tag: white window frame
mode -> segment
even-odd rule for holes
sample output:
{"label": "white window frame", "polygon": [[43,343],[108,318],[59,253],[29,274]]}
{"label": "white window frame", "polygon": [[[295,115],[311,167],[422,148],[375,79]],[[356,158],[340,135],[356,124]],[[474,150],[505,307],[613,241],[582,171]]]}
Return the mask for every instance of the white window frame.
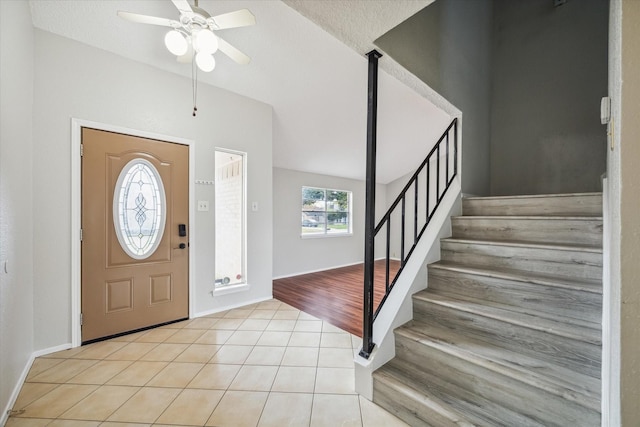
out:
{"label": "white window frame", "polygon": [[[324,238],[348,237],[353,235],[353,192],[349,190],[344,190],[331,188],[319,187],[308,185],[303,185],[301,188],[301,196],[305,188],[310,188],[316,190],[321,190],[325,192],[325,206],[324,210],[325,220],[324,233],[302,233],[302,220],[298,225],[301,238],[305,239]],[[348,222],[348,230],[344,232],[339,232],[327,233],[328,213],[326,204],[327,198],[327,193],[332,192],[332,191],[339,192],[343,192],[348,194],[348,208],[347,212]],[[302,204],[302,196],[300,199],[300,213],[304,215],[304,207]]]}
{"label": "white window frame", "polygon": [[[247,252],[247,175],[248,153],[220,147],[215,147],[214,153],[219,152],[227,153],[240,156],[242,157],[242,189],[243,193],[242,198],[242,221],[242,271],[243,277],[242,282],[233,284],[225,284],[214,281],[214,296],[218,296],[247,290],[250,288],[248,280],[247,265],[248,267]],[[213,191],[217,191],[217,167],[214,167],[216,179]],[[214,261],[214,271],[217,271],[216,259]],[[215,210],[215,202],[214,204],[214,212]]]}

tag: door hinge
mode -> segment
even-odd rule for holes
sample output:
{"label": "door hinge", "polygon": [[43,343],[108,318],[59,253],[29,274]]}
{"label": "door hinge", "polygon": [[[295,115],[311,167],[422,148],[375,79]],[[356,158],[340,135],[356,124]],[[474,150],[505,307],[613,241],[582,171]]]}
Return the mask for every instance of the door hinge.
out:
{"label": "door hinge", "polygon": [[83,241],[83,229],[80,229],[80,241]]}
{"label": "door hinge", "polygon": [[83,154],[83,147],[84,147],[82,143],[80,146],[80,155],[82,158]]}
{"label": "door hinge", "polygon": [[84,314],[80,313],[80,326],[84,325],[83,324],[83,315]]}

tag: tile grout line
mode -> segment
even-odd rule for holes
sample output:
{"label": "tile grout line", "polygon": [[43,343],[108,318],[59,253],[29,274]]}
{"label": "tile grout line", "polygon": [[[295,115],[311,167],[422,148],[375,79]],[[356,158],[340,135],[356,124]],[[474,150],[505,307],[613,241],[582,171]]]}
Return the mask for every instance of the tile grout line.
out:
{"label": "tile grout line", "polygon": [[[308,424],[312,424],[314,404],[317,396],[326,395],[339,396],[353,395],[352,393],[334,392],[317,393],[320,359],[322,350],[349,350],[351,354],[354,350],[353,334],[343,331],[326,321],[307,314],[308,318],[301,318],[303,311],[293,308],[297,313],[295,319],[282,318],[278,319],[278,312],[285,312],[289,309],[281,310],[285,303],[279,302],[277,308],[266,308],[262,310],[272,310],[273,314],[267,319],[260,317],[251,317],[260,309],[258,304],[254,305],[249,312],[240,317],[228,316],[234,310],[228,310],[221,318],[208,318],[216,320],[208,328],[199,327],[187,328],[195,319],[191,319],[178,328],[165,328],[176,330],[158,342],[140,341],[144,336],[156,330],[148,331],[133,340],[113,341],[124,344],[111,351],[107,351],[97,359],[81,359],[80,354],[91,349],[86,349],[63,359],[60,364],[67,360],[90,360],[95,362],[74,375],[63,383],[53,383],[56,387],[24,406],[27,406],[64,384],[77,385],[86,385],[81,383],[76,384],[70,381],[91,369],[99,362],[129,362],[129,364],[100,384],[95,384],[96,389],[70,407],[66,409],[56,418],[48,422],[52,423],[66,412],[80,404],[103,387],[118,386],[106,384],[137,362],[145,362],[143,358],[156,349],[181,330],[202,330],[201,334],[193,341],[186,343],[176,343],[186,345],[183,349],[169,360],[163,360],[164,366],[156,372],[142,385],[123,384],[124,386],[138,389],[135,393],[113,410],[101,421],[96,421],[101,424],[108,422],[108,418],[116,413],[142,390],[146,388],[177,389],[177,393],[166,405],[152,423],[156,424],[182,394],[187,390],[214,390],[223,391],[220,399],[211,410],[205,423],[209,421],[220,404],[229,391],[238,391],[253,392],[252,386],[248,386],[247,390],[229,390],[244,366],[277,367],[268,387],[265,400],[257,420],[258,423],[265,415],[269,399],[276,393],[298,395],[311,394],[311,405]],[[260,332],[256,340],[250,346],[242,343],[238,345],[250,347],[249,353],[242,359],[242,363],[230,363],[240,366],[223,390],[218,389],[196,388],[188,387],[207,365],[220,364],[211,362],[225,345],[233,345],[228,343],[233,335],[239,332],[253,332]],[[313,376],[311,392],[295,391],[289,391],[275,392],[274,388],[277,378],[283,367],[303,368],[308,366],[293,364],[289,365],[283,365],[285,355],[289,348],[313,348],[317,352],[314,359],[314,365],[308,367],[312,368]],[[164,386],[153,387],[149,385],[155,379],[173,363],[200,364],[200,368],[191,377],[185,386],[174,387]],[[247,364],[247,360],[256,349],[267,346],[278,347],[284,349],[282,356],[277,365]],[[198,354],[194,352],[193,360],[181,362],[176,361],[196,344],[204,346],[215,346],[216,348],[205,362],[197,361]],[[119,352],[125,352],[129,345],[142,343],[155,345],[132,360],[115,358],[107,359]],[[274,345],[257,345],[267,332],[275,332],[288,333],[286,343]],[[315,345],[291,346],[295,334],[318,334],[318,340]],[[229,331],[229,335],[221,341],[215,340],[215,344],[197,342],[206,332],[213,331]],[[274,320],[292,320],[293,324],[282,331],[268,331],[269,324]],[[238,320],[239,323],[229,322],[233,329],[215,329],[216,324],[225,319],[232,320]],[[338,360],[332,368],[332,361],[327,365],[326,369],[347,369]],[[361,402],[356,393],[358,400],[358,411],[361,427],[364,422]],[[306,327],[311,325],[304,322],[319,322],[319,330],[307,330]],[[254,326],[243,327],[248,321],[265,320],[266,326],[257,321]],[[343,339],[336,337],[344,334],[349,343],[348,347],[343,346]],[[34,378],[54,368],[57,364],[39,373]]]}

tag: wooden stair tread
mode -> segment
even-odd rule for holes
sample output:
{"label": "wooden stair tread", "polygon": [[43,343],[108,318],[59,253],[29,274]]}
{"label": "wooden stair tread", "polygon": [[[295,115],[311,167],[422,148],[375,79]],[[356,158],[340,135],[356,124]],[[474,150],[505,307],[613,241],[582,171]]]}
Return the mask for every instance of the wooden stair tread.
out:
{"label": "wooden stair tread", "polygon": [[602,193],[574,193],[572,194],[538,195],[512,196],[468,197],[462,197],[463,212],[467,215],[531,215],[554,216],[584,216],[603,217]]}
{"label": "wooden stair tread", "polygon": [[[527,427],[542,426],[542,424],[488,400],[438,378],[433,378],[428,383],[419,379],[424,373],[413,372],[413,367],[399,360],[394,360],[374,372],[374,376],[378,381],[383,381],[398,394],[413,400],[425,406],[447,420],[451,425],[460,426],[492,426],[503,425]],[[445,423],[441,423],[433,425],[440,425]]]}
{"label": "wooden stair tread", "polygon": [[574,193],[552,194],[544,194],[522,195],[514,195],[492,196],[477,196],[463,197],[463,200],[497,200],[520,199],[552,198],[578,197],[585,196],[602,196],[602,192],[586,192],[584,193]]}
{"label": "wooden stair tread", "polygon": [[490,215],[472,211],[471,215],[455,216],[451,218],[452,226],[452,237],[467,239],[486,239],[489,235],[491,240],[536,242],[546,244],[602,246],[602,217],[572,216],[552,216],[516,215]]}
{"label": "wooden stair tread", "polygon": [[[388,364],[373,372],[373,376],[378,380],[384,382],[399,395],[403,395],[407,398],[411,399],[426,407],[433,412],[445,420],[440,420],[441,424],[444,421],[456,426],[465,427],[474,427],[474,425],[464,419],[462,415],[453,409],[450,405],[431,393],[423,387],[422,390],[417,390],[409,385],[411,379],[407,378]],[[374,394],[374,403],[377,397]]]}
{"label": "wooden stair tread", "polygon": [[411,425],[457,426],[461,425],[494,426],[599,425],[601,418],[602,317],[603,213],[601,192],[479,197],[462,197],[462,214],[451,217],[451,237],[440,239],[441,260],[428,266],[428,288],[413,294],[413,319],[394,330],[396,356],[374,373],[374,402],[377,394],[383,407],[390,408]]}
{"label": "wooden stair tread", "polygon": [[540,249],[564,251],[584,252],[595,253],[602,253],[602,248],[600,247],[588,245],[570,245],[566,244],[546,243],[523,241],[510,241],[477,239],[455,238],[442,238],[440,242],[447,242],[467,244],[472,244],[494,246],[521,247],[526,247]]}
{"label": "wooden stair tread", "polygon": [[542,220],[546,221],[551,220],[565,221],[569,220],[582,221],[601,221],[603,220],[602,216],[584,216],[568,215],[564,216],[558,215],[550,215],[546,216],[542,215],[459,215],[457,216],[452,216],[451,219],[456,219],[475,220],[473,219],[484,220],[488,219],[495,220]]}
{"label": "wooden stair tread", "polygon": [[500,304],[493,304],[469,298],[464,300],[461,296],[454,297],[447,295],[436,294],[427,290],[423,290],[413,295],[414,299],[428,302],[453,309],[523,327],[571,339],[582,341],[595,345],[601,345],[601,326],[597,324],[559,316],[553,316],[553,318],[536,316],[524,313],[519,313]]}
{"label": "wooden stair tread", "polygon": [[528,283],[537,284],[545,286],[561,288],[593,293],[598,294],[603,294],[601,281],[586,279],[575,279],[567,277],[533,272],[526,272],[519,270],[495,267],[489,268],[475,267],[453,262],[442,261],[438,261],[429,265],[429,268],[452,271],[475,275]]}
{"label": "wooden stair tread", "polygon": [[486,342],[458,333],[452,329],[424,324],[415,320],[396,329],[395,333],[424,345],[429,345],[452,356],[502,375],[509,377],[562,398],[572,401],[592,410],[600,411],[600,380],[584,375],[563,367],[525,355],[494,346]]}

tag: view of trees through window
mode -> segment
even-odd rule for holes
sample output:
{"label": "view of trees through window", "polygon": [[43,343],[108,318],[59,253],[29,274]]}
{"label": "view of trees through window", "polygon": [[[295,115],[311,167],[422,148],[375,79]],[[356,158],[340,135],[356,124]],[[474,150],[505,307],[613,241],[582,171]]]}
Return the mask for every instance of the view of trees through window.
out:
{"label": "view of trees through window", "polygon": [[347,234],[351,233],[351,192],[345,191],[310,187],[302,187],[302,207],[301,230],[302,235]]}

